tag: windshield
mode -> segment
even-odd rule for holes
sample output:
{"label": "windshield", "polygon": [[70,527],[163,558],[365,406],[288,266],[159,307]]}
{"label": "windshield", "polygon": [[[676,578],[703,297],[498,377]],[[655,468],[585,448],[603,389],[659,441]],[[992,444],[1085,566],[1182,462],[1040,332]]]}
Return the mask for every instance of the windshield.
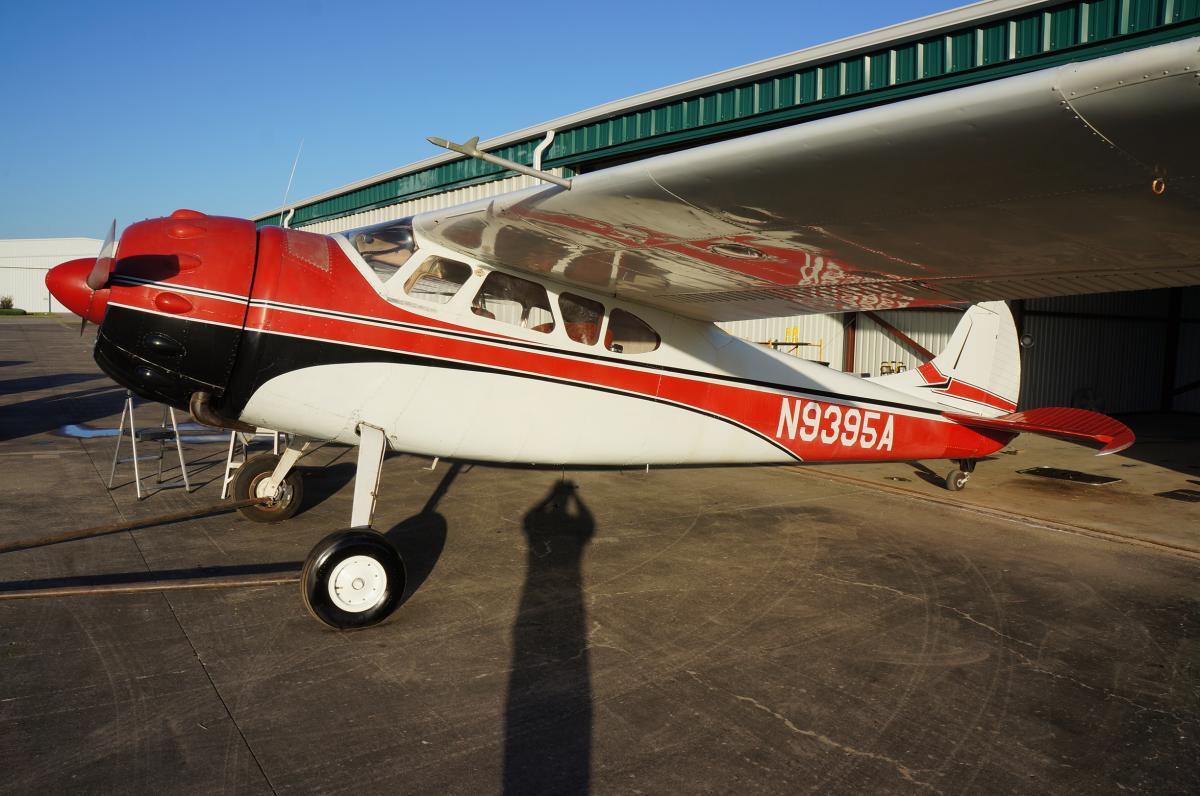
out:
{"label": "windshield", "polygon": [[416,249],[412,232],[411,217],[353,230],[347,231],[345,235],[352,246],[384,283],[393,276],[410,258]]}

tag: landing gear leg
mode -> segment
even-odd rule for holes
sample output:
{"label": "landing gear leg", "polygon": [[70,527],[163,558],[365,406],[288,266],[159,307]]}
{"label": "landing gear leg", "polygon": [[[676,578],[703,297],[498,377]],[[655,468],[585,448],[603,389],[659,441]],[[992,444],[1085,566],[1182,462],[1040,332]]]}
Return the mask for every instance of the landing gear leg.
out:
{"label": "landing gear leg", "polygon": [[382,466],[386,445],[384,434],[381,429],[362,423],[359,428],[360,439],[350,526],[354,528],[369,528],[373,518]]}
{"label": "landing gear leg", "polygon": [[962,459],[957,461],[958,467],[950,472],[945,479],[945,485],[948,490],[953,491],[958,491],[964,488],[975,468],[977,460],[971,459]]}
{"label": "landing gear leg", "polygon": [[255,522],[274,523],[289,519],[297,513],[303,498],[303,479],[300,473],[292,469],[309,445],[310,441],[289,435],[287,447],[281,455],[263,453],[252,457],[238,467],[233,490],[235,497],[240,500],[256,497],[273,498],[272,502],[264,505],[248,506],[237,509],[243,516]]}
{"label": "landing gear leg", "polygon": [[301,577],[302,598],[309,613],[324,624],[339,630],[364,628],[381,622],[394,610],[403,594],[406,579],[403,561],[398,551],[384,536],[370,528],[377,496],[386,443],[383,430],[362,423],[359,428],[360,438],[351,517],[351,529],[335,532],[318,543],[308,556]]}

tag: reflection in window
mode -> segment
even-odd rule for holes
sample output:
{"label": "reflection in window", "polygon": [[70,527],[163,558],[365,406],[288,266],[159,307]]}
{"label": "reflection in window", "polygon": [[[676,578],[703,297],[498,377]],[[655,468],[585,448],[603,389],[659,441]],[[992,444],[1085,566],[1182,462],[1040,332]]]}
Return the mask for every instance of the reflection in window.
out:
{"label": "reflection in window", "polygon": [[480,316],[527,328],[533,331],[547,333],[554,329],[555,323],[545,289],[539,284],[493,270],[486,278],[472,302],[472,312]]}
{"label": "reflection in window", "polygon": [[393,276],[409,259],[416,249],[411,226],[411,218],[351,231],[345,234],[353,247],[378,276],[385,282]]}
{"label": "reflection in window", "polygon": [[618,353],[634,354],[650,352],[658,348],[660,344],[660,339],[657,333],[637,316],[615,307],[611,312],[605,336],[605,347],[610,351]]}
{"label": "reflection in window", "polygon": [[588,346],[597,342],[605,307],[600,303],[569,292],[564,292],[559,297],[559,305],[566,333],[574,341]]}
{"label": "reflection in window", "polygon": [[435,303],[442,304],[449,302],[471,275],[471,267],[463,263],[435,256],[429,256],[410,277],[405,284],[405,292],[414,297]]}

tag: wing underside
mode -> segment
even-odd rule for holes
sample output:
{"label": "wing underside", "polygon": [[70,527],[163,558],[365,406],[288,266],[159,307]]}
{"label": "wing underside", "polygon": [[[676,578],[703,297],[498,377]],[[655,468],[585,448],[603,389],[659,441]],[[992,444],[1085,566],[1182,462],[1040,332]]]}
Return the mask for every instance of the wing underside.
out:
{"label": "wing underside", "polygon": [[1200,284],[1200,150],[1193,141],[1200,124],[1200,39],[1192,39],[856,111],[576,176],[570,190],[548,185],[415,217],[421,235],[490,262],[702,319],[727,320]]}

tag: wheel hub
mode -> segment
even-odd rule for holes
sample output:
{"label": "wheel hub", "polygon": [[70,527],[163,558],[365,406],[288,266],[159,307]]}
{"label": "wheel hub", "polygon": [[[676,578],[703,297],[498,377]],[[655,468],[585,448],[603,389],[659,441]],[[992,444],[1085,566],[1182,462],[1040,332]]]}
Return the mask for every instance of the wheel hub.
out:
{"label": "wheel hub", "polygon": [[333,604],[342,610],[353,613],[359,613],[371,609],[383,599],[386,592],[387,582],[387,574],[380,562],[370,556],[356,555],[347,558],[337,564],[331,573],[328,582],[328,593]]}
{"label": "wheel hub", "polygon": [[274,508],[287,505],[291,501],[292,490],[286,480],[273,492],[269,489],[270,479],[270,473],[264,473],[253,485],[253,496],[257,498],[264,498],[270,501],[264,508]]}

